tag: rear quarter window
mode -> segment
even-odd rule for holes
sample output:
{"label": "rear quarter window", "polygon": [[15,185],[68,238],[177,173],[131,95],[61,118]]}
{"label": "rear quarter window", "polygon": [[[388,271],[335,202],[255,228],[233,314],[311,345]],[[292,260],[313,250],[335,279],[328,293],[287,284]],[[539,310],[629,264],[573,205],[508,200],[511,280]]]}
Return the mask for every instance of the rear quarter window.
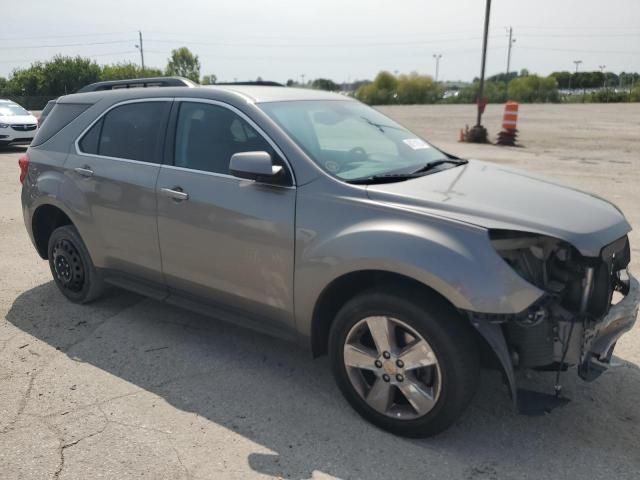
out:
{"label": "rear quarter window", "polygon": [[60,131],[83,112],[89,108],[92,104],[56,103],[46,118],[46,122],[43,122],[41,127],[37,132],[30,146],[37,146],[46,142]]}

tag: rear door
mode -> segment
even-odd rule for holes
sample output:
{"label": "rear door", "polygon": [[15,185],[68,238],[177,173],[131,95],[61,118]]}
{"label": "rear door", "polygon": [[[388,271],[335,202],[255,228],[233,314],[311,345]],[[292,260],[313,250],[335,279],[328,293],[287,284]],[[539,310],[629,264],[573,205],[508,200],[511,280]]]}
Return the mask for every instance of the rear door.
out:
{"label": "rear door", "polygon": [[78,140],[65,165],[67,172],[80,192],[90,214],[88,221],[91,225],[84,234],[86,242],[96,266],[139,279],[163,284],[157,229],[155,186],[160,168],[167,122],[172,99],[149,99],[125,102],[110,109],[89,127]]}
{"label": "rear door", "polygon": [[[211,101],[176,101],[175,139],[169,148],[173,165],[162,165],[158,181],[158,224],[164,275],[170,291],[179,296],[197,298],[227,309],[232,313],[246,314],[262,323],[254,326],[268,330],[290,330],[293,322],[293,284],[295,193],[290,170],[275,147],[248,117],[227,105]],[[232,177],[229,172],[229,162],[232,154],[245,151],[267,151],[288,170],[289,178],[286,186],[267,185]]]}

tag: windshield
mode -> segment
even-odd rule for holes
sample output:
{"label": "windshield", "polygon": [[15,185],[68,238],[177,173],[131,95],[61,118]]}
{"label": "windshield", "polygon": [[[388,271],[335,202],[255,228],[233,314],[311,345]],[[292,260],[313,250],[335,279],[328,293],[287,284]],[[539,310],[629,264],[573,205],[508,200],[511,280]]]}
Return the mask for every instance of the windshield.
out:
{"label": "windshield", "polygon": [[20,106],[16,104],[10,103],[0,103],[0,116],[27,116],[31,114]]}
{"label": "windshield", "polygon": [[330,174],[346,181],[350,181],[382,175],[413,172],[432,162],[447,159],[446,155],[403,127],[377,111],[358,102],[334,100],[335,101],[289,101],[258,104],[260,108],[285,130],[289,135],[318,165]]}

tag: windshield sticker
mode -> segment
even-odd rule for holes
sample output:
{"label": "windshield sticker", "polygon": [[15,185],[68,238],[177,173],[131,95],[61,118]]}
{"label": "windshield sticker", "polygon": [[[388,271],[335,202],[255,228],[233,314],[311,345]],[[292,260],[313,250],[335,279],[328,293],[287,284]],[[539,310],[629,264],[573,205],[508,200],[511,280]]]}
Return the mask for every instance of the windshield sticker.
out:
{"label": "windshield sticker", "polygon": [[417,138],[409,138],[402,141],[414,150],[425,149],[431,148],[429,147],[431,146],[424,141],[424,140]]}

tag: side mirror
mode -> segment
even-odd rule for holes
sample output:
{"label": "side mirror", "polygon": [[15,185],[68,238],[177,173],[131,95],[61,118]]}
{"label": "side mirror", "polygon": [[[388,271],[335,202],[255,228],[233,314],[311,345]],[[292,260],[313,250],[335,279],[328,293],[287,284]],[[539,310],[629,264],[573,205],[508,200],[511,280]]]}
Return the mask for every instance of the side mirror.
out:
{"label": "side mirror", "polygon": [[230,171],[232,175],[239,178],[252,180],[265,183],[276,183],[275,180],[283,171],[283,167],[274,165],[270,154],[264,151],[254,151],[250,152],[242,152],[232,155],[230,162]]}

